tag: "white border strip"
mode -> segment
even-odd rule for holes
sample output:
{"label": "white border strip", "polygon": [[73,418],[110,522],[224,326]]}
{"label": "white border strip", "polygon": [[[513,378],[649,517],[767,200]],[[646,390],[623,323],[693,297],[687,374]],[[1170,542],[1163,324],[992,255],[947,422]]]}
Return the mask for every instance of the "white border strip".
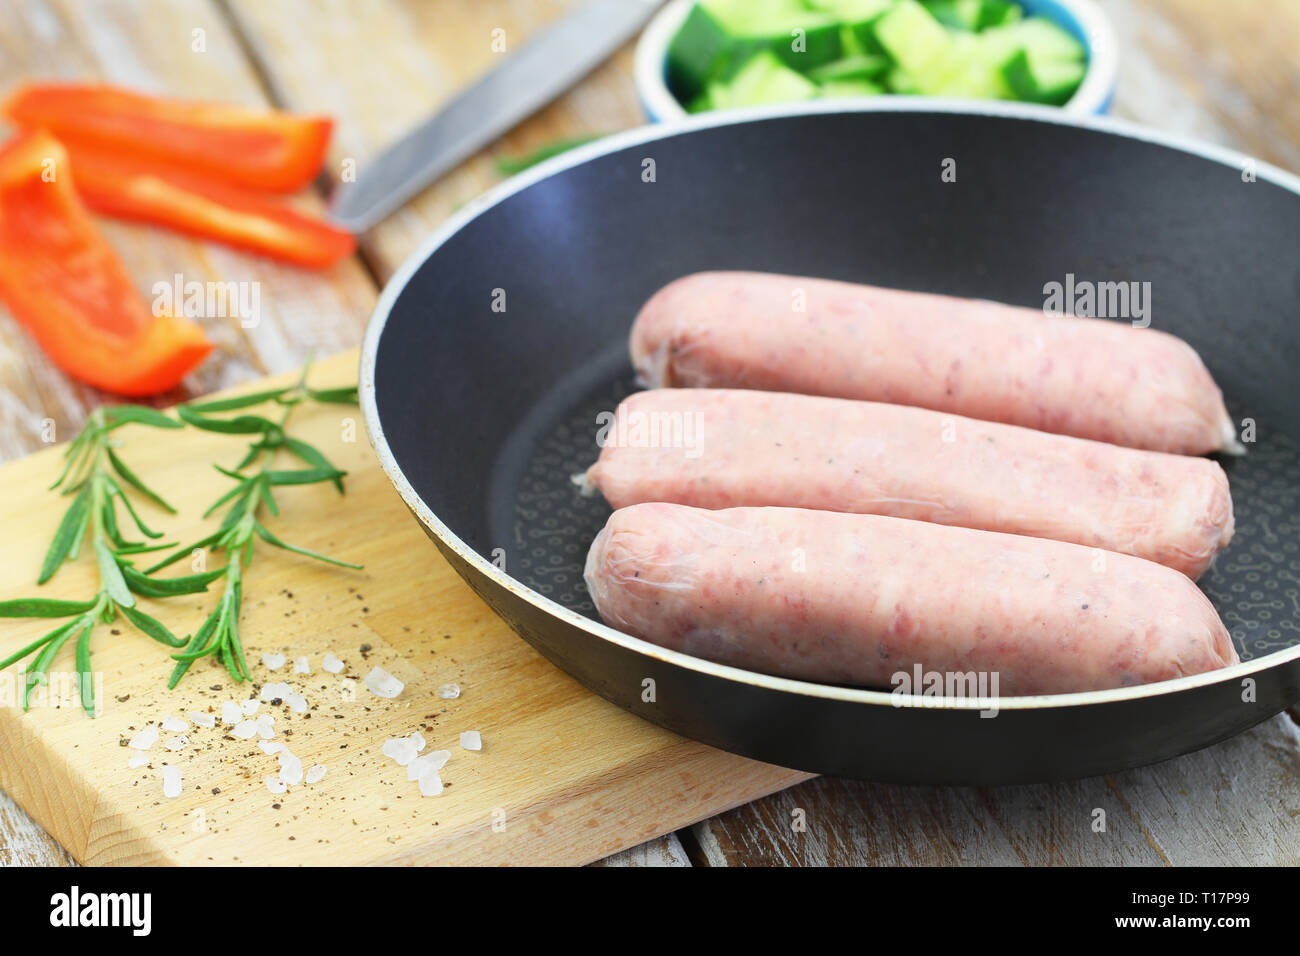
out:
{"label": "white border strip", "polygon": [[[816,101],[704,113],[677,123],[640,127],[606,137],[556,156],[519,174],[462,207],[433,232],[399,267],[383,289],[373,312],[363,341],[359,379],[360,402],[373,449],[391,482],[419,520],[479,573],[565,624],[638,653],[720,679],[760,686],[769,690],[879,706],[897,706],[898,696],[889,692],[844,688],[766,675],[704,660],[641,640],[579,614],[519,583],[466,545],[428,507],[412,487],[390,451],[379,418],[374,394],[376,353],[392,306],[413,275],[440,246],[480,214],[541,180],[578,165],[628,147],[683,135],[698,130],[771,119],[825,113],[939,113],[1013,118],[1095,130],[1170,148],[1241,170],[1248,155],[1112,118],[1073,116],[1051,107],[996,101],[981,102],[935,99],[909,102],[901,96],[859,102]],[[999,709],[1028,709],[1105,704],[1167,694],[1239,679],[1300,658],[1300,644],[1224,669],[1136,687],[1066,694],[999,698]],[[907,705],[926,709],[983,710],[989,703],[978,699],[951,699],[938,706],[937,699],[904,694]],[[1300,177],[1255,159],[1256,176],[1300,195]]]}

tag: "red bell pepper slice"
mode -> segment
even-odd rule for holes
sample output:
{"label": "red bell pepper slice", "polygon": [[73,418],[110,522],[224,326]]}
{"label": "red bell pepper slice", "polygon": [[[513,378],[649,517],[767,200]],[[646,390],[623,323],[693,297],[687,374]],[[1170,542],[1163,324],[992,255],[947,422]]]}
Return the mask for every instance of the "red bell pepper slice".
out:
{"label": "red bell pepper slice", "polygon": [[0,149],[0,299],[61,369],[77,379],[121,395],[147,396],[171,389],[213,349],[200,327],[187,319],[169,314],[156,315],[76,194],[66,150],[46,132],[33,132],[17,135]]}
{"label": "red bell pepper slice", "polygon": [[254,110],[232,105],[158,97],[107,85],[40,83],[19,87],[4,104],[3,111],[17,126],[27,129],[45,128],[70,148],[83,144],[114,152],[123,158],[165,169],[180,170],[244,188],[269,192],[292,192],[310,183],[321,170],[333,123],[329,118],[268,110]]}
{"label": "red bell pepper slice", "polygon": [[142,169],[134,163],[93,147],[69,147],[76,189],[91,210],[111,216],[156,224],[189,234],[212,239],[307,268],[327,268],[355,252],[356,242],[351,234],[324,221],[302,214],[276,198],[179,172]]}

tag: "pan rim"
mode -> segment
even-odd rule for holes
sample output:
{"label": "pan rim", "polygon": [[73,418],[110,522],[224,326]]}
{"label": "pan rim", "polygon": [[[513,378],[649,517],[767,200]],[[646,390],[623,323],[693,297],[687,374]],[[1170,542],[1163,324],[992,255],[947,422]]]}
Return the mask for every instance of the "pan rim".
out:
{"label": "pan rim", "polygon": [[1040,710],[1136,701],[1234,681],[1300,659],[1300,643],[1227,668],[1144,685],[1076,693],[989,698],[950,698],[843,687],[770,675],[706,660],[656,645],[574,612],[515,580],[471,548],[433,512],[409,482],[387,443],[375,398],[375,369],[378,347],[393,306],[412,277],[436,250],[478,216],[533,184],[588,161],[633,146],[704,129],[804,115],[870,113],[952,114],[1006,118],[1088,129],[1169,148],[1240,170],[1251,161],[1254,175],[1300,196],[1300,176],[1232,149],[1110,117],[1070,115],[1051,107],[999,101],[968,101],[937,98],[885,97],[862,101],[823,101],[755,107],[701,114],[679,121],[636,127],[575,148],[524,171],[469,202],[432,231],[389,277],[371,314],[362,345],[359,374],[360,403],[371,445],[388,479],[413,514],[439,540],[477,572],[554,619],[630,651],[713,678],[751,685],[760,689],[850,703],[941,711]]}

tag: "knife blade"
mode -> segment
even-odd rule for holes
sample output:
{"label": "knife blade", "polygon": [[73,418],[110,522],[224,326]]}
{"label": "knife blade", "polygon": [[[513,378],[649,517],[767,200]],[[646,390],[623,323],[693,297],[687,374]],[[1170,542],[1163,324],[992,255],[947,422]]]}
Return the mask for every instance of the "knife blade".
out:
{"label": "knife blade", "polygon": [[330,215],[335,222],[353,232],[365,231],[380,222],[431,183],[569,89],[638,32],[663,0],[588,0],[581,7],[539,32],[503,63],[481,77],[432,116],[365,164],[358,179],[337,188]]}

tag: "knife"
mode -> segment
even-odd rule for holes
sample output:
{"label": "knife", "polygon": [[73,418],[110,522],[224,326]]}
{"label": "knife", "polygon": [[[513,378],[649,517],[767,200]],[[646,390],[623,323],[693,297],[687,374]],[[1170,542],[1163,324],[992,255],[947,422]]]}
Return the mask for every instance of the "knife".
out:
{"label": "knife", "polygon": [[663,0],[588,0],[581,7],[541,31],[501,65],[488,72],[432,116],[367,163],[356,182],[342,184],[335,194],[330,218],[347,230],[360,233],[377,224],[445,173],[558,97],[635,35]]}

